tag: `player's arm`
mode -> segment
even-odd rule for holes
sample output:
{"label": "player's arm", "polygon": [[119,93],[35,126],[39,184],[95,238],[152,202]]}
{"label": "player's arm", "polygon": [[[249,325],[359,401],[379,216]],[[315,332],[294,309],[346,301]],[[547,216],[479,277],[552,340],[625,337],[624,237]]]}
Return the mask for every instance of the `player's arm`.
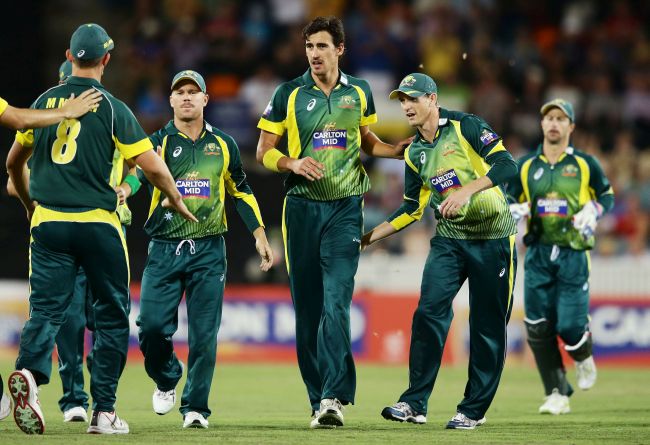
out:
{"label": "player's arm", "polygon": [[141,186],[141,183],[138,177],[137,171],[137,167],[134,163],[134,166],[129,169],[127,174],[122,181],[121,184],[114,188],[120,200],[120,204],[124,204],[128,198],[132,196],[137,193]]}
{"label": "player's arm", "polygon": [[361,244],[362,249],[405,228],[414,222],[420,220],[426,207],[429,203],[431,196],[431,191],[425,185],[418,173],[417,169],[408,158],[408,150],[405,155],[405,190],[403,203],[388,219],[369,231],[362,237]]}
{"label": "player's arm", "polygon": [[413,136],[400,141],[394,145],[391,145],[384,142],[369,129],[369,126],[362,126],[359,128],[361,137],[361,147],[364,152],[370,156],[387,158],[404,159],[404,151],[413,140]]}
{"label": "player's arm", "polygon": [[525,173],[520,169],[525,161],[531,158],[525,157],[517,161],[518,172],[507,184],[507,196],[510,211],[515,221],[519,221],[521,219],[530,215],[530,207],[531,205],[524,191],[521,175]]}
{"label": "player's arm", "polygon": [[18,108],[7,105],[5,110],[0,116],[0,124],[14,129],[31,128],[40,128],[55,124],[64,119],[76,118],[85,114],[96,106],[102,99],[102,95],[98,90],[90,89],[84,92],[78,97],[71,96],[62,107],[49,109],[28,109]]}
{"label": "player's arm", "polygon": [[590,193],[602,208],[599,216],[609,211],[613,208],[615,199],[613,189],[600,164],[596,158],[592,156],[587,156],[586,158],[590,171],[590,178],[589,185]]}
{"label": "player's arm", "polygon": [[467,204],[474,194],[507,182],[513,178],[518,172],[516,163],[504,146],[500,137],[481,119],[475,116],[469,115],[461,119],[461,131],[464,138],[468,141],[472,148],[490,167],[485,176],[480,177],[465,185],[449,195],[441,204],[439,210],[444,218],[454,218],[462,207]]}
{"label": "player's arm", "polygon": [[273,263],[273,255],[272,250],[266,236],[264,225],[258,203],[247,181],[238,147],[233,139],[229,138],[227,142],[230,158],[227,170],[224,175],[224,183],[229,194],[233,198],[236,209],[248,229],[253,235],[255,239],[255,247],[261,259],[260,268],[265,272],[269,270]]}
{"label": "player's arm", "polygon": [[29,175],[26,163],[32,153],[32,147],[24,147],[17,138],[13,144],[8,154],[6,162],[6,168],[9,176],[8,180],[7,189],[9,194],[18,198],[26,209],[28,219],[30,220],[35,208],[35,204],[32,200],[29,194]]}
{"label": "player's arm", "polygon": [[282,136],[263,129],[260,131],[260,137],[258,141],[256,156],[257,161],[271,171],[280,172],[286,172],[290,171],[297,175],[303,176],[311,181],[320,180],[324,175],[325,168],[323,164],[310,157],[295,159],[285,155],[276,148],[280,141]]}

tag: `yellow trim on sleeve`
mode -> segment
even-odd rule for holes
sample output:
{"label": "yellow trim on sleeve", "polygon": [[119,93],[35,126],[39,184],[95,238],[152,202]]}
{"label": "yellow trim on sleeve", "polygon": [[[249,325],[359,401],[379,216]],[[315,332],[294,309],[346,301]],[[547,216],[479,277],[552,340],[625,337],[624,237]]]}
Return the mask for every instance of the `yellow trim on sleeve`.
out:
{"label": "yellow trim on sleeve", "polygon": [[531,202],[531,198],[530,193],[528,181],[529,171],[532,164],[534,158],[529,158],[531,159],[526,160],[522,166],[520,172],[520,178],[522,185],[522,189],[524,194],[525,202]]}
{"label": "yellow trim on sleeve", "polygon": [[406,163],[413,171],[419,175],[419,172],[417,168],[410,159],[410,149],[412,144],[408,144],[410,145],[405,149],[404,158],[404,159]]}
{"label": "yellow trim on sleeve", "polygon": [[[148,218],[152,215],[155,209],[158,205],[160,201],[161,192],[158,188],[154,187],[153,189],[150,207],[149,209]],[[162,143],[161,151],[160,155],[164,163],[168,136],[164,136]]]}
{"label": "yellow trim on sleeve", "polygon": [[579,156],[574,156],[577,162],[581,173],[581,179],[579,195],[579,204],[582,208],[586,203],[592,199],[592,195],[590,192],[589,181],[590,183],[590,169],[588,164],[586,160]]}
{"label": "yellow trim on sleeve", "polygon": [[[130,280],[130,272],[128,252],[126,241],[119,218],[117,213],[108,211],[104,209],[98,209],[82,212],[61,212],[45,208],[41,206],[37,206],[31,221],[30,231],[31,230],[43,223],[50,222],[94,223],[103,223],[108,224],[115,228],[121,241],[125,255],[125,259],[127,267],[129,282]],[[30,259],[30,269],[31,267],[31,257]]]}
{"label": "yellow trim on sleeve", "polygon": [[0,98],[0,114],[1,116],[8,107],[8,102],[1,97]]}
{"label": "yellow trim on sleeve", "polygon": [[117,148],[124,157],[126,159],[130,159],[149,150],[153,149],[153,145],[149,138],[145,138],[139,141],[132,144],[125,144],[119,141],[115,135],[113,139]]}
{"label": "yellow trim on sleeve", "polygon": [[486,157],[491,155],[497,152],[503,151],[507,151],[505,147],[502,142],[503,141],[499,141],[490,151],[486,156]]}
{"label": "yellow trim on sleeve", "polygon": [[[243,200],[253,211],[259,226],[264,227],[264,224],[261,216],[261,212],[257,201],[255,195],[239,191],[236,184],[232,179],[229,169],[227,167],[230,160],[230,154],[226,143],[221,137],[216,136],[217,139],[222,148],[222,152],[224,153],[224,161],[223,178],[228,192],[232,197]],[[224,200],[225,196],[223,196],[222,203]]]}
{"label": "yellow trim on sleeve", "polygon": [[284,135],[285,129],[285,121],[280,122],[278,123],[270,121],[264,118],[260,118],[257,127],[261,129],[280,136]]}
{"label": "yellow trim on sleeve", "polygon": [[367,116],[362,116],[360,124],[360,126],[364,126],[372,124],[377,123],[378,120],[376,112],[371,115],[366,117]]}
{"label": "yellow trim on sleeve", "polygon": [[[432,192],[423,184],[420,190],[418,202],[418,209],[414,212],[410,214],[404,213],[393,220],[389,223],[397,230],[401,230],[412,223],[421,219],[425,209],[429,203]],[[412,201],[410,197],[404,196],[405,201],[406,200]]]}
{"label": "yellow trim on sleeve", "polygon": [[365,93],[362,88],[356,85],[352,85],[357,92],[359,96],[360,100],[360,113],[361,113],[359,126],[365,126],[376,123],[378,120],[376,113],[374,113],[368,116],[364,116],[367,110],[367,97]]}
{"label": "yellow trim on sleeve", "polygon": [[296,159],[300,156],[302,149],[295,109],[295,103],[297,94],[299,90],[299,87],[292,91],[292,92],[289,96],[287,104],[287,115],[286,122],[288,134],[288,151],[290,157]]}
{"label": "yellow trim on sleeve", "polygon": [[24,147],[28,148],[33,147],[34,141],[34,136],[33,129],[29,129],[24,131],[16,131],[15,141]]}

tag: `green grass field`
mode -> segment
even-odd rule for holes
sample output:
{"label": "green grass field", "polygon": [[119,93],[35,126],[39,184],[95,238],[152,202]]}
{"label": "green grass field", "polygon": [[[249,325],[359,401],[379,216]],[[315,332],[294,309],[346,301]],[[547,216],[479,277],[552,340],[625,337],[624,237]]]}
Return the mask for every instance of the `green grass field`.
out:
{"label": "green grass field", "polygon": [[[165,416],[156,416],[151,409],[152,384],[140,364],[128,364],[120,384],[117,407],[118,412],[130,425],[131,435],[116,437],[85,435],[86,424],[64,424],[56,402],[60,395],[60,382],[55,371],[52,383],[41,389],[41,401],[46,419],[46,434],[41,437],[28,437],[18,430],[10,416],[0,423],[0,443],[4,445],[32,443],[62,444],[101,443],[157,444],[162,445],[203,443],[217,440],[229,443],[290,444],[325,443],[347,444],[380,443],[401,445],[418,443],[541,444],[650,443],[650,371],[643,369],[600,369],[598,384],[592,391],[576,393],[571,400],[572,413],[564,416],[542,416],[535,413],[541,402],[541,385],[535,370],[518,366],[507,366],[496,399],[487,414],[488,423],[474,431],[446,431],[443,426],[453,414],[464,389],[466,368],[443,368],[430,401],[427,425],[420,426],[385,421],[379,414],[384,405],[393,403],[407,383],[407,369],[400,367],[358,366],[357,405],[346,408],[346,426],[335,430],[310,430],[308,426],[310,413],[303,385],[296,366],[278,365],[221,365],[217,367],[210,398],[213,411],[209,430],[183,430],[181,416],[176,410]],[[5,378],[11,370],[12,363],[0,360],[0,370]]]}

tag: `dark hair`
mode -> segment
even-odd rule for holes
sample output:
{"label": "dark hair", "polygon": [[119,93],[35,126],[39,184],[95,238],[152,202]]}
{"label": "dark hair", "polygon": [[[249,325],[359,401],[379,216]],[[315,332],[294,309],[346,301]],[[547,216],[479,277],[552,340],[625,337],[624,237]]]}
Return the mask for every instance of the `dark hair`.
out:
{"label": "dark hair", "polygon": [[305,39],[314,34],[321,31],[327,31],[332,37],[334,45],[337,47],[345,42],[345,34],[343,24],[341,20],[334,16],[322,17],[318,16],[303,28],[303,36]]}
{"label": "dark hair", "polygon": [[99,65],[101,61],[103,58],[103,56],[95,59],[85,60],[74,58],[73,63],[77,65],[80,68],[93,68]]}

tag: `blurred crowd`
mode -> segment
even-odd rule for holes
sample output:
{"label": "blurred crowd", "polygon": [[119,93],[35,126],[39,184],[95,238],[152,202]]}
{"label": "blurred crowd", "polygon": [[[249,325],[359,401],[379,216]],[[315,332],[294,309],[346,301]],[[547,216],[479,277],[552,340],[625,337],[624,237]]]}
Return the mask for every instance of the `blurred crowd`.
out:
{"label": "blurred crowd", "polygon": [[[503,138],[506,146],[516,158],[537,147],[541,140],[539,106],[549,98],[562,97],[575,104],[577,125],[571,144],[598,157],[615,189],[616,208],[600,222],[597,252],[602,255],[643,254],[648,250],[650,203],[650,36],[647,25],[650,18],[650,3],[620,0],[601,1],[455,0],[371,1],[317,0],[138,0],[115,2],[133,11],[125,36],[119,37],[129,49],[124,93],[146,130],[153,131],[169,119],[168,84],[175,71],[191,68],[205,75],[211,105],[207,114],[210,121],[235,137],[250,169],[252,165],[258,134],[256,123],[278,83],[301,75],[307,68],[301,31],[306,22],[319,15],[335,15],[343,19],[346,31],[346,52],[342,60],[343,71],[370,80],[381,121],[373,129],[387,140],[403,139],[406,131],[398,107],[387,103],[386,94],[407,72],[424,71],[438,81],[441,107],[480,114]],[[403,166],[400,162],[366,159],[373,186],[366,200],[366,226],[371,226],[388,215],[401,204]],[[410,227],[404,235],[382,247],[397,253],[426,253],[434,219],[430,216],[427,223]]]}

